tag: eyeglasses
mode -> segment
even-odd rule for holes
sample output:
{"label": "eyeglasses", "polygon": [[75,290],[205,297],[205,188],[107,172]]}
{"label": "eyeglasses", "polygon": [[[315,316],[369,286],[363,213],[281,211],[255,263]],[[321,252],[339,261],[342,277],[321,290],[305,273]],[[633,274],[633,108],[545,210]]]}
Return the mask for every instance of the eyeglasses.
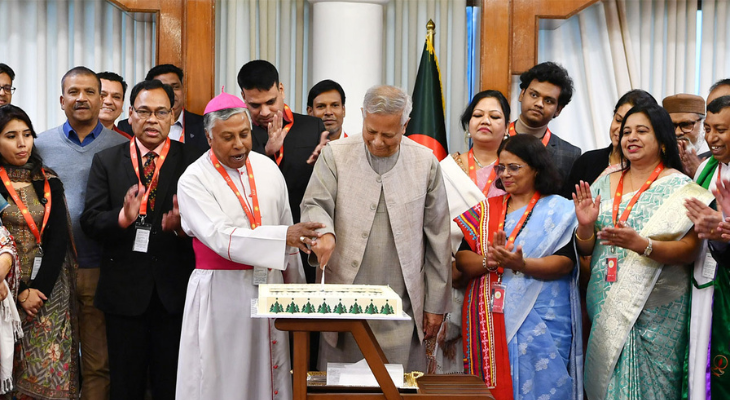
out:
{"label": "eyeglasses", "polygon": [[507,170],[512,174],[517,174],[520,170],[522,168],[526,167],[526,165],[514,164],[513,162],[512,164],[502,165],[504,164],[499,164],[494,167],[494,169],[497,175],[501,175]]}
{"label": "eyeglasses", "polygon": [[9,93],[13,94],[17,88],[9,86],[0,86],[0,90],[4,91],[5,93]]}
{"label": "eyeglasses", "polygon": [[171,110],[167,109],[159,109],[153,112],[149,110],[145,109],[137,109],[133,107],[132,108],[137,114],[140,118],[145,120],[150,118],[153,113],[159,119],[165,119],[169,117]]}
{"label": "eyeglasses", "polygon": [[678,127],[683,133],[691,133],[696,123],[700,121],[700,119],[693,121],[688,121],[677,123],[673,123],[675,131]]}

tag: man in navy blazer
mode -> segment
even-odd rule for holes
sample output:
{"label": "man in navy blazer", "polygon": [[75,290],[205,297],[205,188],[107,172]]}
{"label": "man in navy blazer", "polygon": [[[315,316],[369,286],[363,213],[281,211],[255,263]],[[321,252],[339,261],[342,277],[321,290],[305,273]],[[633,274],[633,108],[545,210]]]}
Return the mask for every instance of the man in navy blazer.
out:
{"label": "man in navy blazer", "polygon": [[[171,139],[190,144],[206,151],[209,147],[204,131],[203,116],[191,112],[184,109],[185,99],[185,94],[182,82],[184,75],[182,70],[176,66],[171,64],[163,64],[153,67],[147,74],[145,80],[151,80],[156,79],[172,87],[175,97],[172,108],[174,115],[173,123],[170,128],[169,136]],[[119,121],[118,128],[131,135],[133,134],[132,129],[127,119]]]}
{"label": "man in navy blazer", "polygon": [[[564,108],[571,100],[573,92],[573,82],[568,73],[562,66],[552,62],[544,62],[533,67],[526,72],[520,75],[520,85],[521,91],[519,97],[521,105],[521,112],[517,120],[511,123],[509,129],[509,134],[530,134],[542,140],[561,177],[562,183],[566,182],[574,161],[581,155],[581,149],[562,139],[548,129],[549,122],[558,117]],[[572,188],[564,188],[561,194],[568,198],[572,192]]]}
{"label": "man in navy blazer", "polygon": [[94,156],[88,182],[84,211],[81,217],[82,229],[90,236],[98,239],[102,247],[101,267],[95,302],[97,307],[105,313],[107,329],[112,400],[143,400],[149,378],[154,399],[174,399],[179,345],[187,282],[195,265],[191,239],[185,236],[181,228],[176,196],[178,180],[187,167],[202,154],[202,150],[167,138],[173,119],[172,105],[174,101],[173,89],[158,80],[147,80],[135,85],[130,96],[130,121],[135,139],[102,151]]}

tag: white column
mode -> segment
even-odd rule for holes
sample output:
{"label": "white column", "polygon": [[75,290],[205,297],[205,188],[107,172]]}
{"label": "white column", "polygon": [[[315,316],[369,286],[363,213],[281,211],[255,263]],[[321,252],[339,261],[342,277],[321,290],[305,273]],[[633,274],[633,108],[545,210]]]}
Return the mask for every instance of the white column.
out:
{"label": "white column", "polygon": [[324,79],[334,80],[342,86],[346,95],[346,115],[343,126],[348,135],[359,134],[362,130],[362,115],[360,110],[365,93],[370,87],[383,83],[383,64],[384,6],[390,0],[309,0],[313,5],[313,75],[312,85]]}

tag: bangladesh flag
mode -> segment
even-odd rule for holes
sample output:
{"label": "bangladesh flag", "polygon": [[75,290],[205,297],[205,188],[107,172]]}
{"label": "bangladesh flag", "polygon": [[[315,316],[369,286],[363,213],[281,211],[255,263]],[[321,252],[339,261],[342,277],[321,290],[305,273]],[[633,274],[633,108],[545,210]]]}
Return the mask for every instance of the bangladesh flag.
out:
{"label": "bangladesh flag", "polygon": [[439,161],[445,158],[448,154],[445,123],[444,102],[441,86],[440,73],[433,43],[433,22],[429,21],[429,28],[416,79],[413,95],[413,109],[410,115],[410,121],[406,130],[406,136],[423,145],[432,149],[434,154]]}

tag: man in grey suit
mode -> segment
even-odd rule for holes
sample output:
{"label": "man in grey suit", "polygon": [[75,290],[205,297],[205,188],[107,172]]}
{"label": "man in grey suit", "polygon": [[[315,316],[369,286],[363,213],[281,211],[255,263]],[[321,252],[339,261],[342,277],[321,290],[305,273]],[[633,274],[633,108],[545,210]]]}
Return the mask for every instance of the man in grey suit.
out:
{"label": "man in grey suit", "polygon": [[[581,150],[550,131],[548,125],[551,120],[559,116],[564,107],[570,102],[573,92],[573,82],[564,67],[552,62],[544,62],[533,67],[526,72],[520,75],[520,94],[521,112],[517,120],[511,123],[509,129],[510,136],[517,134],[530,134],[542,140],[547,149],[559,172],[562,182],[566,182],[574,161],[581,155]],[[570,197],[571,188],[565,188],[563,195]]]}
{"label": "man in grey suit", "polygon": [[[390,86],[377,86],[368,90],[364,98],[362,135],[357,135],[331,142],[325,147],[316,163],[301,205],[301,221],[323,222],[322,236],[313,242],[305,238],[305,242],[311,246],[310,265],[323,265],[327,283],[388,285],[401,296],[404,310],[413,319],[409,321],[373,321],[369,324],[390,362],[401,364],[408,370],[425,371],[427,362],[424,340],[436,336],[443,319],[443,314],[450,309],[451,289],[448,204],[439,164],[431,150],[403,136],[412,107],[411,99],[403,90]],[[328,362],[355,362],[363,358],[351,334],[323,333],[319,353],[319,369],[325,368]]]}

